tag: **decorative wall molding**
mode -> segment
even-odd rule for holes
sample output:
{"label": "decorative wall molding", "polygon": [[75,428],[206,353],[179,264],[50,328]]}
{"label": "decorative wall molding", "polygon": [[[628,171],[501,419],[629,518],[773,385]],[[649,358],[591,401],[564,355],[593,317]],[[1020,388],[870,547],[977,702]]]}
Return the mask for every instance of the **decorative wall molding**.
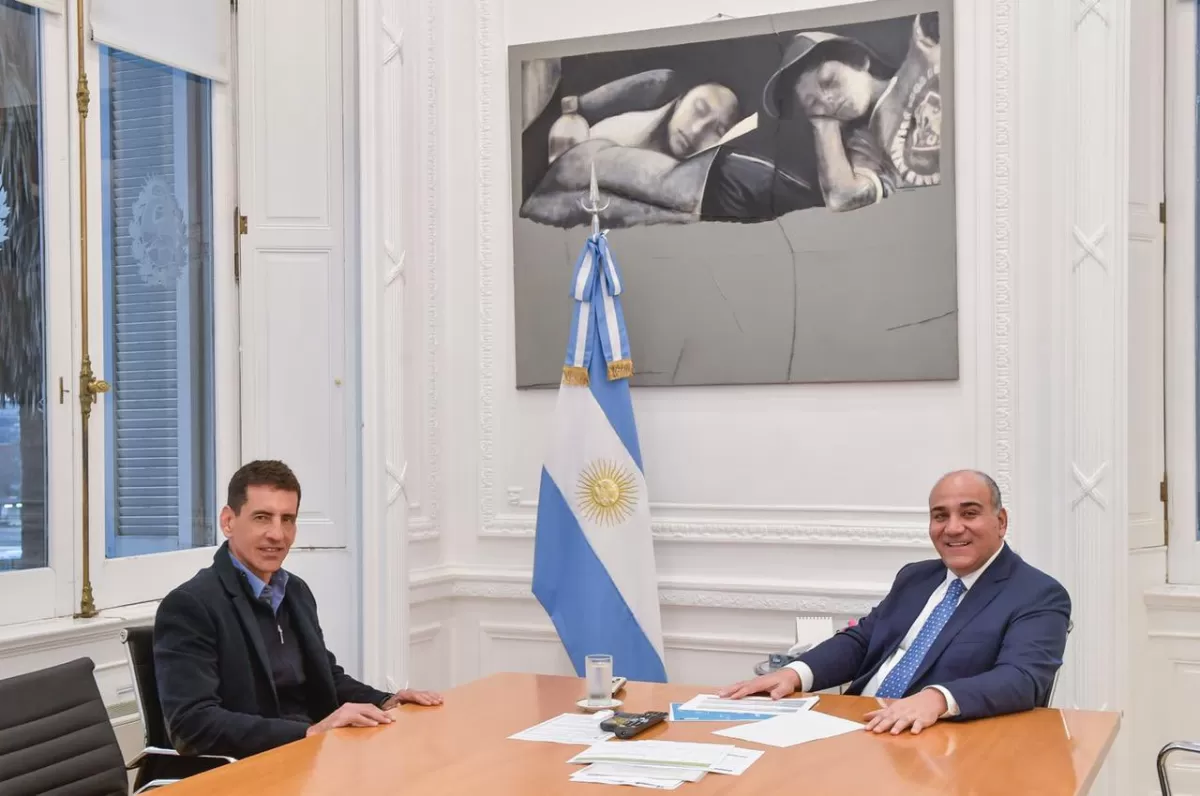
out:
{"label": "decorative wall molding", "polygon": [[445,629],[443,623],[439,621],[412,627],[409,632],[409,641],[410,647],[414,647],[418,645],[433,642]]}
{"label": "decorative wall molding", "polygon": [[437,538],[440,526],[439,495],[441,473],[440,378],[439,356],[443,319],[441,311],[442,291],[439,268],[442,262],[440,231],[442,208],[440,184],[441,147],[440,116],[442,112],[439,90],[441,49],[440,44],[441,19],[445,5],[437,0],[422,0],[419,5],[420,18],[424,21],[423,51],[424,55],[421,86],[424,105],[423,127],[419,144],[422,157],[422,172],[420,205],[424,210],[424,267],[422,271],[425,286],[424,327],[425,388],[423,420],[425,425],[424,462],[426,487],[422,502],[418,502],[409,526],[421,532],[432,529],[433,533],[416,539],[423,542]]}
{"label": "decorative wall molding", "polygon": [[1144,594],[1144,601],[1147,608],[1153,612],[1175,611],[1184,612],[1194,615],[1200,615],[1200,586],[1164,584],[1148,590]]}
{"label": "decorative wall molding", "polygon": [[[1059,35],[1072,61],[1055,87],[1056,96],[1079,96],[1081,100],[1063,106],[1072,135],[1057,140],[1070,145],[1059,150],[1070,162],[1064,216],[1055,232],[1062,242],[1063,257],[1054,266],[1062,272],[1063,349],[1070,422],[1065,424],[1066,530],[1068,556],[1064,575],[1079,613],[1075,633],[1088,655],[1074,659],[1075,701],[1085,707],[1123,708],[1127,703],[1128,433],[1128,392],[1112,386],[1126,384],[1128,373],[1128,221],[1130,0],[1072,3],[1082,14],[1060,21]],[[1119,740],[1113,768],[1120,782],[1126,756]]]}
{"label": "decorative wall molding", "polygon": [[[741,653],[746,654],[765,655],[778,650],[787,648],[794,642],[791,638],[749,636],[742,634],[701,634],[664,632],[663,645],[666,650],[679,650],[699,652]],[[557,631],[551,623],[538,624],[485,621],[479,621],[478,628],[481,635],[493,640],[521,641],[535,643],[561,644]]]}
{"label": "decorative wall molding", "polygon": [[[478,318],[478,409],[479,425],[478,462],[480,527],[491,528],[495,518],[494,490],[496,481],[494,439],[494,427],[496,408],[495,370],[495,350],[496,339],[494,302],[496,249],[494,241],[494,225],[498,222],[491,204],[497,190],[493,184],[498,153],[503,163],[507,156],[496,148],[497,124],[492,118],[493,105],[498,102],[493,96],[503,97],[506,93],[503,82],[497,85],[497,71],[505,75],[507,70],[501,56],[492,52],[502,30],[498,12],[499,0],[476,0],[476,79],[478,166],[477,184]],[[508,216],[502,216],[498,223],[508,223]],[[498,50],[503,53],[502,42]]]}
{"label": "decorative wall molding", "polygon": [[[991,428],[992,440],[991,474],[1009,505],[1018,505],[1013,476],[1016,453],[1016,336],[1014,306],[1013,259],[1012,178],[1015,168],[1013,152],[1014,148],[1012,43],[1014,22],[1012,0],[993,0],[992,12],[993,52],[991,134],[991,153],[979,152],[980,163],[992,163],[991,229],[983,228],[982,240],[991,242],[993,318],[990,329],[984,327],[984,339],[991,338],[992,364]],[[956,87],[957,96],[964,97],[963,85]]]}
{"label": "decorative wall molding", "polygon": [[[866,613],[887,593],[890,583],[872,583],[796,581],[761,578],[727,578],[664,576],[659,578],[660,603],[665,606],[731,609],[860,616]],[[531,590],[532,573],[527,570],[497,570],[452,566],[442,566],[411,573],[410,582],[410,605],[450,599],[497,600],[534,600]]]}
{"label": "decorative wall molding", "polygon": [[[818,523],[757,523],[753,522],[652,520],[652,530],[655,541],[668,542],[765,544],[858,546],[927,549],[930,545],[927,527],[915,525],[881,525]],[[481,538],[532,539],[535,534],[535,518],[516,515],[498,515],[493,525],[479,529],[478,534]]]}
{"label": "decorative wall molding", "polygon": [[440,538],[440,529],[432,525],[430,520],[426,518],[421,526],[409,525],[408,536],[409,543],[416,543],[434,541]]}

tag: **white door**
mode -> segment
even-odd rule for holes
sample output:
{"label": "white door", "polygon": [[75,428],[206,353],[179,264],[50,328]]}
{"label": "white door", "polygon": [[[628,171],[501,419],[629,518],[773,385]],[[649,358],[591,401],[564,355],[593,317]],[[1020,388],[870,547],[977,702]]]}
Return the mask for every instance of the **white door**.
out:
{"label": "white door", "polygon": [[1130,95],[1129,350],[1129,544],[1131,549],[1163,546],[1166,542],[1165,507],[1160,490],[1165,474],[1164,374],[1164,320],[1165,228],[1162,216],[1164,197],[1164,71],[1165,0],[1142,0],[1131,4],[1132,17]]}

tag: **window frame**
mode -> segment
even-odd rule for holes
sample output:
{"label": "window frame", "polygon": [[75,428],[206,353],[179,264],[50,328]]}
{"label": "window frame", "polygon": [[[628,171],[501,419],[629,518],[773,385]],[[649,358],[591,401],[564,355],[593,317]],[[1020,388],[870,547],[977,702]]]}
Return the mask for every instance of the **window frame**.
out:
{"label": "window frame", "polygon": [[1172,223],[1166,224],[1165,343],[1166,450],[1169,478],[1167,583],[1200,586],[1200,542],[1198,538],[1197,439],[1197,353],[1196,244],[1196,196],[1198,131],[1196,113],[1197,69],[1197,17],[1195,3],[1168,3],[1166,10],[1165,193]]}
{"label": "window frame", "polygon": [[[68,75],[68,26],[64,16],[33,8],[40,22],[41,162],[43,247],[46,352],[44,405],[47,418],[47,567],[0,572],[0,626],[70,615],[76,606],[77,556],[75,534],[79,516],[76,491],[74,444],[79,413],[73,373],[77,374],[74,339],[77,313],[73,289],[75,270],[51,266],[72,260],[72,204],[77,192],[71,181],[69,162],[72,97]],[[55,388],[60,377],[64,380],[61,402]]]}
{"label": "window frame", "polygon": [[[240,462],[240,385],[237,318],[240,313],[238,291],[232,268],[236,191],[235,84],[211,81],[210,100],[214,278],[213,293],[214,335],[214,426],[216,433],[216,498],[214,522],[223,497],[222,484],[230,477]],[[90,573],[97,610],[160,599],[211,561],[215,546],[110,558],[106,557],[108,468],[104,453],[108,446],[108,404],[112,395],[103,395],[93,411],[90,428],[92,457],[89,477],[90,515]],[[103,379],[112,371],[105,357],[104,342],[109,319],[104,310],[104,262],[103,197],[100,97],[94,93],[87,125],[89,206],[88,227],[90,304],[98,309],[89,313],[91,352],[94,369]],[[104,58],[99,44],[89,41],[85,48],[85,61],[90,84],[98,87]],[[218,530],[215,544],[224,541]]]}
{"label": "window frame", "polygon": [[[83,353],[90,355],[96,378],[106,378],[105,338],[103,197],[100,102],[100,45],[90,39],[84,43],[84,64],[91,91],[85,130],[87,164],[89,352],[82,352],[81,307],[80,144],[75,90],[77,85],[76,5],[70,2],[61,14],[37,9],[41,36],[42,168],[46,320],[47,506],[48,567],[0,572],[0,627],[70,617],[79,612],[83,582],[81,414],[77,389]],[[213,299],[215,470],[215,511],[223,501],[223,485],[241,463],[240,293],[233,268],[235,214],[237,203],[237,47],[233,45],[230,83],[211,81],[210,107],[213,222],[212,260],[214,265]],[[99,395],[89,422],[90,577],[96,610],[156,601],[211,561],[215,546],[110,559],[106,558],[107,424],[108,395]],[[231,18],[235,43],[237,15]]]}

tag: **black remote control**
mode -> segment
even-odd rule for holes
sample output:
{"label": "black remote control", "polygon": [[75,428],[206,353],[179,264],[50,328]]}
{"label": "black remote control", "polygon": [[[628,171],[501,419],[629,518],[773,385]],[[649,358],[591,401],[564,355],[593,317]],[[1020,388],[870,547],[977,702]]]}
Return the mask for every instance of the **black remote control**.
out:
{"label": "black remote control", "polygon": [[642,713],[631,713],[617,712],[611,717],[601,722],[600,729],[613,733],[618,739],[628,739],[665,720],[668,716],[667,712],[650,711]]}

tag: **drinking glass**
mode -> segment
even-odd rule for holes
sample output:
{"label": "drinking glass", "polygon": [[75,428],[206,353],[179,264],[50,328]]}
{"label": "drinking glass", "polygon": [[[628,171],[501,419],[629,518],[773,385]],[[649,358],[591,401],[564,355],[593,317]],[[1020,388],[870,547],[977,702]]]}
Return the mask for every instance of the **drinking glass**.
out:
{"label": "drinking glass", "polygon": [[602,706],[610,704],[612,696],[612,682],[613,660],[611,655],[604,654],[586,655],[586,676],[588,705],[593,706]]}

